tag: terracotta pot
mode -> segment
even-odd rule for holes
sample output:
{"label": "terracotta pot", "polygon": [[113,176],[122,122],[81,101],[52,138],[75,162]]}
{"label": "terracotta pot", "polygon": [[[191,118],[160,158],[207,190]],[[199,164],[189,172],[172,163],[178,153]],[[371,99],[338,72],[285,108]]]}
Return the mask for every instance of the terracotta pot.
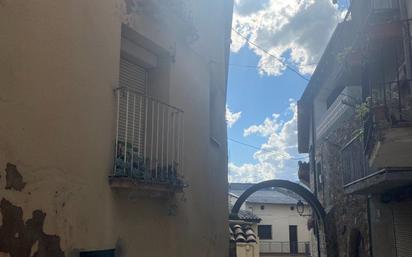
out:
{"label": "terracotta pot", "polygon": [[372,25],[370,28],[369,33],[370,39],[374,39],[372,40],[379,39],[383,40],[386,39],[391,39],[399,37],[403,36],[402,35],[402,30],[401,23],[399,22],[389,22],[391,23],[387,23]]}
{"label": "terracotta pot", "polygon": [[385,121],[387,119],[386,114],[386,106],[382,105],[381,105],[373,107],[373,111],[374,117],[376,121]]}

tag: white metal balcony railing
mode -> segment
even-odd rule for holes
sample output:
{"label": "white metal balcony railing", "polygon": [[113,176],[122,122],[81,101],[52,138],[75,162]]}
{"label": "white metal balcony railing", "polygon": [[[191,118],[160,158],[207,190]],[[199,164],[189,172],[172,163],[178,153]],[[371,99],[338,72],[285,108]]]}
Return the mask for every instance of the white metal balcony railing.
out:
{"label": "white metal balcony railing", "polygon": [[361,94],[360,87],[354,87],[345,87],[341,94],[340,94],[332,104],[326,111],[323,115],[319,124],[316,129],[317,137],[320,138],[327,132],[339,125],[338,121],[347,116],[349,113],[354,111],[354,105],[361,102],[360,98]]}
{"label": "white metal balcony railing", "polygon": [[280,241],[264,240],[260,240],[259,244],[260,246],[260,253],[280,253],[301,254],[310,254],[310,243],[308,242],[298,242]]}
{"label": "white metal balcony railing", "polygon": [[139,93],[128,88],[122,87],[115,90],[117,102],[117,115],[115,151],[114,177],[127,177],[145,183],[165,184],[177,187],[183,187],[183,182],[182,178],[183,174],[183,151],[183,111],[177,108],[153,98],[153,97]]}

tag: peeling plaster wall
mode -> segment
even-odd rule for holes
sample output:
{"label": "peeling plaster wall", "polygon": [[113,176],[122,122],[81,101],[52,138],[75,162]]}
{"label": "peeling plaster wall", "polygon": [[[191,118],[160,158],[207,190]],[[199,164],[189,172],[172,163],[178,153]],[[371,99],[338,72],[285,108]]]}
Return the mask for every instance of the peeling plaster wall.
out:
{"label": "peeling plaster wall", "polygon": [[[191,44],[170,23],[168,28],[141,14],[128,13],[124,0],[22,1],[2,0],[0,7],[0,118],[0,198],[21,209],[23,221],[31,220],[33,212],[45,214],[43,229],[44,235],[55,235],[60,238],[59,245],[65,256],[76,256],[79,250],[117,249],[119,256],[141,256],[212,257],[227,256],[228,243],[227,232],[227,176],[226,131],[224,120],[226,85],[225,63],[228,41],[224,26],[230,14],[231,1],[186,1],[200,38]],[[190,186],[172,201],[166,201],[137,196],[133,192],[115,191],[109,187],[107,177],[112,170],[115,133],[115,99],[113,90],[117,85],[122,21],[172,54],[175,60],[170,69],[170,88],[169,103],[185,110],[185,136],[184,161],[185,178]],[[209,114],[209,92],[212,84],[218,88],[217,113]],[[15,182],[8,182],[6,171],[8,163],[15,166],[21,176],[14,176]],[[176,216],[168,216],[170,204],[177,204]],[[0,252],[0,256],[21,257],[5,252]],[[212,122],[218,125],[212,134],[209,125]],[[210,140],[211,134],[221,143],[217,145]],[[213,70],[209,65],[212,59],[216,62]]]}

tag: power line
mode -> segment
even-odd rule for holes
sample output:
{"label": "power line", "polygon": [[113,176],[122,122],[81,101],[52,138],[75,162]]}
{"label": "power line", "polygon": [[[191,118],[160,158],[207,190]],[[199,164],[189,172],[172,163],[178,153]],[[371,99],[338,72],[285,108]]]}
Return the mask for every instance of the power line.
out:
{"label": "power line", "polygon": [[233,31],[241,37],[246,40],[246,42],[254,46],[262,51],[268,55],[274,58],[281,63],[288,69],[290,70],[303,79],[307,81],[309,81],[309,79],[307,78],[297,70],[296,69],[292,67],[280,58],[272,54],[267,50],[262,47],[251,41],[245,36],[235,29],[233,27],[232,30]]}
{"label": "power line", "polygon": [[[228,137],[228,140],[239,144],[245,146],[258,150],[270,153],[276,153],[274,152],[269,150],[263,149],[259,147],[246,143],[240,141],[235,139],[231,138]],[[308,158],[307,156],[303,157],[292,157],[288,159],[295,160],[300,160]]]}
{"label": "power line", "polygon": [[235,67],[248,68],[253,68],[255,69],[262,68],[256,65],[239,64],[230,63],[229,66]]}

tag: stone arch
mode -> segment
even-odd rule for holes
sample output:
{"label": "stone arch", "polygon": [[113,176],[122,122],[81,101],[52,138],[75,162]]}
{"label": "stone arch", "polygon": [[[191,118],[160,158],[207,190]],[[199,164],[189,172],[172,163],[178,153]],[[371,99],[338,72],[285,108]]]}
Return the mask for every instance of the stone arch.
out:
{"label": "stone arch", "polygon": [[278,187],[288,189],[294,192],[303,198],[315,211],[317,218],[323,223],[326,217],[326,213],[323,207],[314,194],[302,185],[286,180],[275,179],[273,180],[269,180],[258,183],[252,186],[245,191],[238,199],[233,207],[231,211],[231,217],[236,219],[241,206],[245,202],[247,198],[255,192],[261,189],[273,187]]}
{"label": "stone arch", "polygon": [[[238,199],[232,209],[230,215],[231,219],[238,219],[238,213],[242,205],[250,195],[257,191],[261,189],[273,187],[278,187],[290,190],[302,197],[315,211],[316,216],[318,220],[323,228],[325,236],[326,246],[326,256],[328,256],[328,248],[330,244],[328,242],[328,237],[325,224],[326,213],[323,207],[315,195],[305,187],[299,184],[285,180],[275,179],[261,182],[254,185],[247,189]],[[320,248],[320,244],[319,231],[318,233],[318,256],[321,256]]]}

